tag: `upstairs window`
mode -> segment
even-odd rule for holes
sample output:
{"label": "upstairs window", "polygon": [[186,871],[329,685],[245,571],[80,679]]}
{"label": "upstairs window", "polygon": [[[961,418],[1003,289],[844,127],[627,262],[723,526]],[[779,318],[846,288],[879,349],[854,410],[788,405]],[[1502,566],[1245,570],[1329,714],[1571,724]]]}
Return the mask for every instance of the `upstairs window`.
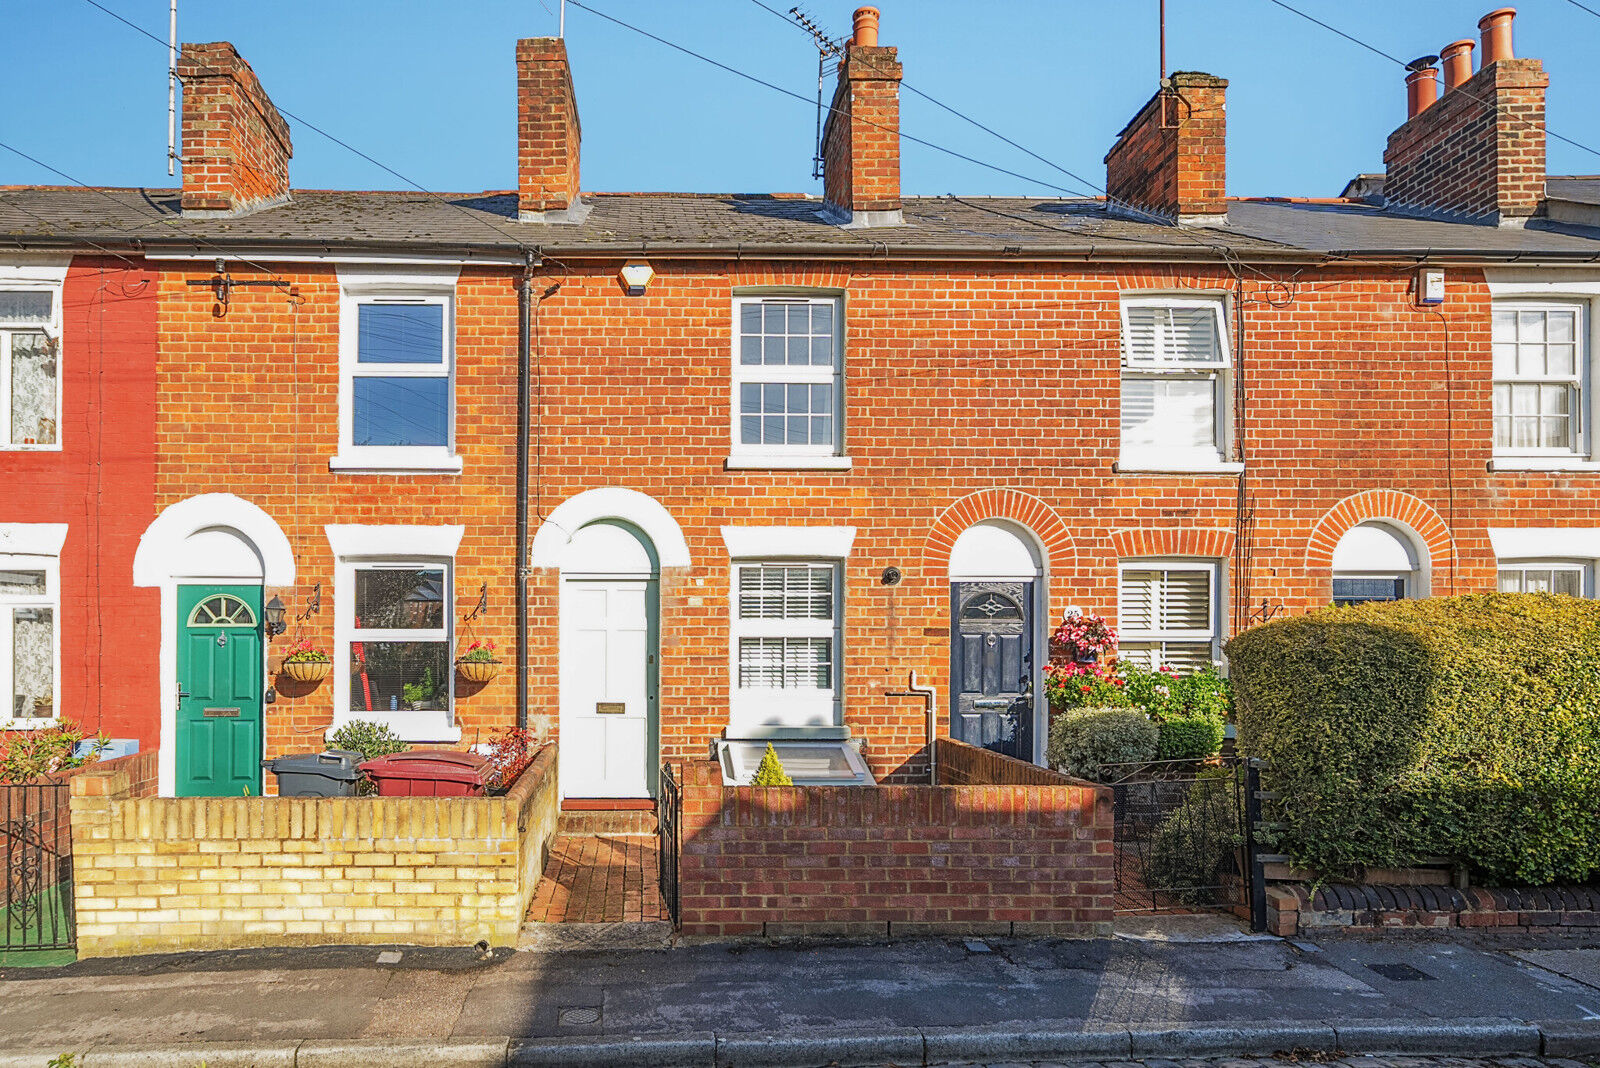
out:
{"label": "upstairs window", "polygon": [[1122,301],[1121,462],[1130,467],[1214,467],[1226,460],[1230,355],[1222,300],[1213,298],[1131,297]]}
{"label": "upstairs window", "polygon": [[739,297],[734,302],[735,347],[732,382],[733,453],[737,456],[825,457],[838,455],[841,451],[842,375],[840,300],[832,297]]}
{"label": "upstairs window", "polygon": [[1166,667],[1183,674],[1214,665],[1218,656],[1216,593],[1217,566],[1209,563],[1151,561],[1125,564],[1120,567],[1118,606],[1119,654],[1153,669]]}
{"label": "upstairs window", "polygon": [[43,288],[10,289],[0,284],[0,409],[6,414],[6,446],[13,449],[57,448],[60,417],[60,374],[57,333],[51,334],[56,322],[56,290]]}
{"label": "upstairs window", "polygon": [[1583,417],[1588,374],[1587,327],[1582,303],[1516,302],[1496,302],[1492,323],[1494,449],[1497,454],[1560,457],[1587,454],[1587,431]]}

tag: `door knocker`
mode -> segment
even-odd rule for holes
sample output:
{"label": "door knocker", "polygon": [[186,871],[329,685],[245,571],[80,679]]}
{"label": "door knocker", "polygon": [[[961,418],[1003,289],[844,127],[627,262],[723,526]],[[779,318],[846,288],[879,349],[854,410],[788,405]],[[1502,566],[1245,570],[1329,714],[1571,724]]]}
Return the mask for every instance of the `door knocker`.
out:
{"label": "door knocker", "polygon": [[216,644],[220,647],[225,647],[227,643],[227,636],[225,631],[217,635]]}
{"label": "door knocker", "polygon": [[991,633],[986,636],[985,641],[986,646],[991,647],[995,646],[997,642],[997,635]]}

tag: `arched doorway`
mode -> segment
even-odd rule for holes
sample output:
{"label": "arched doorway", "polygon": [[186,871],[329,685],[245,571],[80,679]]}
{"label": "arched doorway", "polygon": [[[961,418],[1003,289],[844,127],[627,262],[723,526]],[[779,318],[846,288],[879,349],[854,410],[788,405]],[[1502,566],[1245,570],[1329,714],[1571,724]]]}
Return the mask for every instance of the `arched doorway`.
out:
{"label": "arched doorway", "polygon": [[637,799],[655,796],[659,743],[658,661],[659,657],[659,557],[653,542],[637,525],[608,517],[584,524],[567,541],[560,559],[559,739],[559,780],[563,797],[585,799]]}
{"label": "arched doorway", "polygon": [[263,627],[263,586],[292,586],[295,566],[289,544],[278,526],[261,508],[232,494],[206,494],[172,504],[159,515],[142,537],[134,561],[134,585],[161,588],[161,739],[158,767],[159,791],[166,796],[233,796],[260,795],[265,706],[265,638]]}
{"label": "arched doorway", "polygon": [[1002,520],[985,520],[966,529],[957,539],[950,557],[951,617],[950,737],[1034,763],[1042,759],[1043,690],[1041,676],[1045,654],[1042,630],[1045,567],[1037,542],[1024,527]]}

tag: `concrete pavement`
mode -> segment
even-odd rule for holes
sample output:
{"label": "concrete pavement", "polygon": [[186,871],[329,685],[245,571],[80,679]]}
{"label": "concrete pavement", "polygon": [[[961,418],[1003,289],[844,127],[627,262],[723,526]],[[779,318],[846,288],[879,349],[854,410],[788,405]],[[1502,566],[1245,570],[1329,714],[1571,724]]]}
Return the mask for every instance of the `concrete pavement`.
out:
{"label": "concrete pavement", "polygon": [[[264,951],[89,962],[58,969],[0,971],[0,1049],[65,1052],[227,1043],[267,1058],[236,1063],[372,1064],[373,1043],[410,1042],[430,1068],[456,1063],[577,1063],[583,1050],[589,1063],[890,1063],[1073,1056],[1090,1059],[1323,1048],[1524,1054],[1600,1051],[1600,948],[1569,936],[1509,938],[1288,941],[1268,937],[1189,942],[1156,935],[1093,941],[956,939],[871,943],[725,943],[671,948],[498,952],[487,960],[470,950],[400,949],[398,962],[381,963],[375,949]],[[230,1063],[215,1044],[207,1068]],[[331,1060],[340,1045],[365,1052]]]}

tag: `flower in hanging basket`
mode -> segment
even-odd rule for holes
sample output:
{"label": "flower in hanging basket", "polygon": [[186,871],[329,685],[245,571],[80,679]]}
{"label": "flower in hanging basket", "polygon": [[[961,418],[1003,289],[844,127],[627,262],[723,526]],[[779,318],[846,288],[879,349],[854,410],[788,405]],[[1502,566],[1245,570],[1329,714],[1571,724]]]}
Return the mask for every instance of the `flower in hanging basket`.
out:
{"label": "flower in hanging basket", "polygon": [[1064,652],[1078,663],[1095,663],[1104,655],[1114,654],[1118,641],[1116,632],[1103,617],[1096,615],[1079,615],[1065,618],[1052,636],[1052,644],[1056,649]]}
{"label": "flower in hanging basket", "polygon": [[313,684],[324,680],[331,671],[331,658],[326,650],[315,645],[309,637],[291,643],[282,663],[281,673],[299,683]]}
{"label": "flower in hanging basket", "polygon": [[455,663],[457,672],[468,682],[481,684],[489,682],[497,675],[500,663],[495,656],[495,644],[491,639],[473,640],[460,654]]}

